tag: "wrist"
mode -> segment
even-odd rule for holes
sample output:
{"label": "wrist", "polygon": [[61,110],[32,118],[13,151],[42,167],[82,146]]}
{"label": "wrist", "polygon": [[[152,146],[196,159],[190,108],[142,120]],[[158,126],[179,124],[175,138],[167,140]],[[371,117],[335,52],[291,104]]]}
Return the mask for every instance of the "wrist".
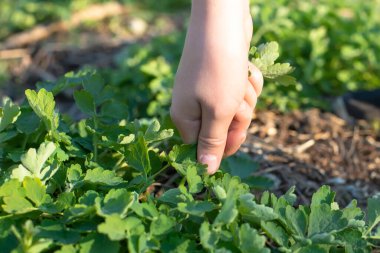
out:
{"label": "wrist", "polygon": [[211,47],[216,51],[225,50],[234,52],[237,49],[248,51],[252,33],[252,22],[249,10],[249,0],[193,0],[192,5],[192,10],[186,43],[191,45],[191,47],[201,49],[206,48],[208,52]]}

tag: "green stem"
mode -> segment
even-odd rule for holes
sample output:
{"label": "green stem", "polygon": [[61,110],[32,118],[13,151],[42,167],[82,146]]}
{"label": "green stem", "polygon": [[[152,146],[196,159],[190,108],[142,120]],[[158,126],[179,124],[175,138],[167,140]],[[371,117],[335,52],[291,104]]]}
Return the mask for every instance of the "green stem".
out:
{"label": "green stem", "polygon": [[169,163],[167,164],[157,172],[151,176],[150,175],[150,179],[153,179],[167,169],[170,165]]}
{"label": "green stem", "polygon": [[374,222],[368,229],[364,234],[364,236],[367,236],[378,224],[378,222]]}
{"label": "green stem", "polygon": [[22,150],[25,150],[27,142],[28,142],[29,136],[27,133],[26,136],[23,141],[22,144]]}
{"label": "green stem", "polygon": [[96,116],[94,116],[93,119],[94,126],[95,132],[93,136],[93,140],[94,154],[94,161],[97,162],[98,158],[98,138],[96,134],[98,127],[98,122]]}

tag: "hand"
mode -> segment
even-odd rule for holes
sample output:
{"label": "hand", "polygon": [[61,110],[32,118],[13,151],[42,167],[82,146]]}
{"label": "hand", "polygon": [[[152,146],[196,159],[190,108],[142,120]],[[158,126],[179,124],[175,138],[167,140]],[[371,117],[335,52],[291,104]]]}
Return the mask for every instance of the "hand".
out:
{"label": "hand", "polygon": [[[248,1],[222,0],[193,0],[192,14],[184,49],[176,77],[173,93],[171,112],[171,116],[185,143],[198,143],[197,154],[198,161],[208,165],[208,173],[213,174],[218,169],[222,158],[235,153],[246,138],[246,133],[251,121],[252,113],[263,84],[263,78],[261,72],[254,66],[248,63],[248,54],[252,31],[252,21],[248,8]],[[248,66],[252,72],[248,78]]]}

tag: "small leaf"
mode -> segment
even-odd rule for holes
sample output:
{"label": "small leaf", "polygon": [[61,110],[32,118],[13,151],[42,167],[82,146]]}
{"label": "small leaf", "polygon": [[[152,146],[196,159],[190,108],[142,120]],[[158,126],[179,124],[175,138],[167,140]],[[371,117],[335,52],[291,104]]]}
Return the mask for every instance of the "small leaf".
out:
{"label": "small leaf", "polygon": [[263,253],[271,252],[270,251],[269,249],[265,247],[265,241],[266,243],[265,237],[259,235],[258,231],[256,229],[252,228],[247,224],[245,223],[240,227],[239,232],[239,249],[240,249],[242,253],[250,253],[254,252]]}
{"label": "small leaf", "polygon": [[322,186],[318,191],[313,194],[310,208],[313,209],[314,206],[317,206],[324,203],[325,204],[331,205],[334,202],[335,194],[336,193],[332,192],[329,186]]}
{"label": "small leaf", "polygon": [[368,204],[368,212],[367,210],[368,216],[368,224],[370,228],[374,228],[376,225],[380,223],[380,198],[378,197],[376,198],[369,198],[367,202]]}
{"label": "small leaf", "polygon": [[144,203],[134,202],[136,203],[132,206],[132,210],[138,215],[143,218],[150,219],[150,220],[154,219],[158,217],[159,213],[155,206],[151,203]]}
{"label": "small leaf", "polygon": [[25,190],[25,193],[26,197],[30,199],[37,207],[41,205],[44,201],[46,194],[46,188],[42,183],[39,178],[36,178],[26,177],[23,182],[23,186]]}
{"label": "small leaf", "polygon": [[47,129],[53,131],[57,129],[59,124],[58,115],[54,112],[55,107],[55,103],[54,98],[52,93],[42,89],[37,92],[29,89],[25,91],[25,93],[28,101],[30,105],[33,110],[43,121]]}
{"label": "small leaf", "polygon": [[127,161],[129,165],[138,171],[147,175],[149,174],[151,170],[151,166],[148,151],[147,143],[146,143],[144,138],[141,133],[137,136],[137,140],[133,143],[128,145],[128,153],[127,151],[125,155]]}
{"label": "small leaf", "polygon": [[162,130],[160,132],[160,124],[158,120],[154,119],[148,127],[144,135],[145,141],[148,143],[159,141],[172,137],[174,132],[173,131],[172,129],[168,129]]}
{"label": "small leaf", "polygon": [[207,212],[209,212],[215,209],[215,205],[213,203],[205,201],[192,201],[194,202],[183,203],[179,203],[178,206],[178,210],[184,213],[185,213],[197,216],[202,216]]}
{"label": "small leaf", "polygon": [[271,42],[260,45],[257,49],[257,53],[259,56],[259,57],[261,60],[266,66],[273,65],[275,61],[279,56],[279,46],[277,42]]}
{"label": "small leaf", "polygon": [[308,233],[309,237],[321,233],[330,233],[343,230],[348,224],[348,220],[342,217],[343,214],[342,211],[336,210],[331,210],[331,207],[327,204],[324,203],[317,206],[315,201],[311,209],[309,221]]}
{"label": "small leaf", "polygon": [[121,217],[125,217],[129,209],[134,203],[137,199],[137,193],[128,192],[126,189],[111,189],[103,199],[97,198],[95,203],[98,214],[102,216],[117,215]]}
{"label": "small leaf", "polygon": [[80,253],[104,253],[104,249],[107,249],[107,253],[117,253],[119,252],[120,246],[118,242],[111,241],[107,236],[99,234],[89,234],[88,236],[83,239],[79,245],[80,247]]}
{"label": "small leaf", "polygon": [[20,114],[20,109],[18,105],[13,104],[11,100],[8,98],[4,98],[3,101],[3,106],[4,107],[0,108],[0,132],[4,130],[6,128],[11,124],[15,122]]}
{"label": "small leaf", "polygon": [[193,194],[198,193],[203,189],[203,183],[202,178],[198,175],[198,171],[196,166],[194,165],[190,166],[189,166],[186,171],[186,178],[188,183],[189,189],[189,193]]}
{"label": "small leaf", "polygon": [[276,242],[279,246],[288,247],[289,241],[289,236],[282,226],[275,222],[269,221],[264,221],[260,223],[262,228],[268,236],[270,238]]}
{"label": "small leaf", "polygon": [[105,221],[102,223],[98,225],[98,230],[99,232],[107,235],[111,240],[116,241],[122,240],[127,237],[126,236],[126,227],[125,220],[124,220],[117,215],[109,215],[111,216],[106,216]]}
{"label": "small leaf", "polygon": [[214,250],[219,240],[219,237],[217,233],[211,230],[210,225],[206,220],[205,222],[203,222],[200,228],[199,233],[200,241],[202,245],[205,249],[212,250]]}
{"label": "small leaf", "polygon": [[20,181],[24,181],[23,180],[25,176],[34,176],[44,181],[45,181],[52,177],[56,172],[58,168],[53,165],[49,165],[44,168],[45,163],[48,159],[56,150],[55,144],[51,142],[42,143],[36,152],[36,149],[32,148],[27,151],[27,153],[21,156],[21,165],[20,165],[12,171],[12,178],[16,178]]}
{"label": "small leaf", "polygon": [[[91,169],[87,170],[86,174],[83,180],[88,183],[96,184],[97,185],[112,186],[116,186],[124,182],[125,182],[122,178],[116,175],[114,171],[109,170],[105,170],[101,168],[94,168],[96,169]],[[79,176],[79,172],[75,172],[77,177]]]}
{"label": "small leaf", "polygon": [[74,92],[74,98],[77,105],[82,112],[88,115],[93,116],[96,114],[96,109],[94,99],[92,95],[88,92],[84,90],[78,90]]}
{"label": "small leaf", "polygon": [[163,214],[159,214],[159,216],[152,221],[150,227],[150,233],[153,235],[162,235],[167,233],[170,232],[173,227],[174,227],[176,223],[174,219]]}
{"label": "small leaf", "polygon": [[254,162],[252,158],[247,154],[242,152],[239,152],[233,156],[227,158],[222,161],[221,169],[225,172],[230,174],[232,176],[237,176],[243,179],[247,178],[253,174],[258,168],[258,164]]}

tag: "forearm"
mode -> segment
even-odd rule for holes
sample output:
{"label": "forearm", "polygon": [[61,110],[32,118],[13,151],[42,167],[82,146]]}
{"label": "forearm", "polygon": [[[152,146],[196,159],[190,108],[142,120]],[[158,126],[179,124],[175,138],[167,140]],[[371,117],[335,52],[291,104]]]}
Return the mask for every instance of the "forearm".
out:
{"label": "forearm", "polygon": [[252,24],[249,12],[249,0],[193,0],[191,16],[188,33],[188,43],[191,43],[193,48],[196,44],[196,48],[211,48],[227,50],[235,50],[236,47],[244,47],[248,50],[250,37],[252,32]]}

